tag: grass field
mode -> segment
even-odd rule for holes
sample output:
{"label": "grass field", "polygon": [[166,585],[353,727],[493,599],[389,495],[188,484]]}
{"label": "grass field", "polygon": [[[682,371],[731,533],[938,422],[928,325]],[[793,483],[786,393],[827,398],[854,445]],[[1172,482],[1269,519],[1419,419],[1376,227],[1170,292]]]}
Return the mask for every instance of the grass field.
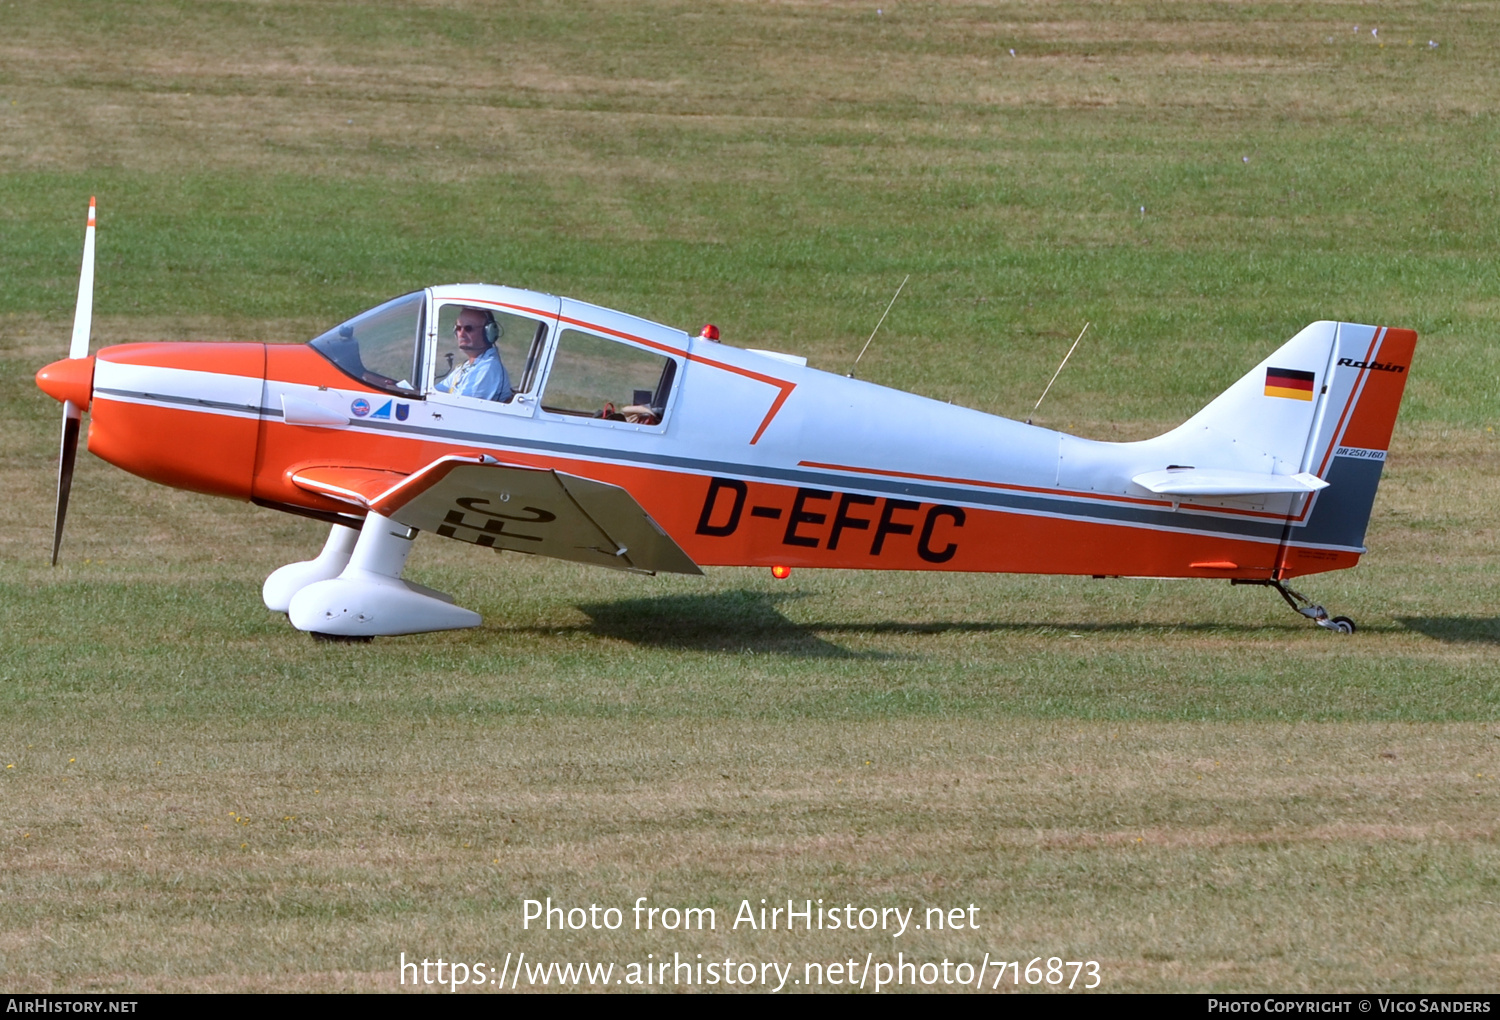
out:
{"label": "grass field", "polygon": [[[7,990],[397,990],[397,959],[616,961],[681,956],[802,964],[856,958],[1098,960],[1104,990],[1493,990],[1500,985],[1500,413],[1497,166],[1500,8],[1472,4],[960,3],[192,3],[141,0],[0,7],[0,488],[12,525],[0,535],[0,979]],[[706,579],[629,578],[423,539],[408,574],[485,614],[480,630],[346,645],[313,644],[259,604],[264,575],[317,549],[321,527],[264,510],[161,489],[83,457],[59,568],[47,568],[59,413],[31,377],[67,345],[86,197],[101,198],[95,345],[145,339],[305,340],[347,315],[422,285],[480,278],[566,294],[692,329],[713,320],[730,343],[779,348],[845,372],[900,281],[912,277],[860,369],[866,379],[1023,418],[1084,320],[1094,324],[1037,421],[1098,438],[1140,438],[1179,423],[1310,320],[1333,317],[1416,328],[1422,336],[1360,567],[1298,585],[1361,626],[1351,639],[1310,628],[1268,593],[1220,584],[1012,577],[712,571]],[[846,933],[727,930],[739,902],[761,898],[907,908],[977,906],[978,930]],[[523,900],[715,907],[719,931],[523,931]]]}

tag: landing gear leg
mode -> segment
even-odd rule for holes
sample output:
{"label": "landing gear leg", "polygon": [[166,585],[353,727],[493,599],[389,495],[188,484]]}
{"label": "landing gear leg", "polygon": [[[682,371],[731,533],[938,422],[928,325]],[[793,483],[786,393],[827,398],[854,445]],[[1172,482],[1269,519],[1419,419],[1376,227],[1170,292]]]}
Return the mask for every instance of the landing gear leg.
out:
{"label": "landing gear leg", "polygon": [[478,614],[454,605],[451,596],[400,579],[416,532],[371,511],[366,518],[346,563],[337,576],[302,587],[290,600],[287,613],[294,628],[322,636],[345,640],[475,627],[482,622]]}
{"label": "landing gear leg", "polygon": [[1319,626],[1343,634],[1353,634],[1356,629],[1354,621],[1346,616],[1330,617],[1323,606],[1312,603],[1310,599],[1278,580],[1261,580],[1235,579],[1230,582],[1234,585],[1245,585],[1268,586],[1274,588],[1294,611],[1311,620]]}
{"label": "landing gear leg", "polygon": [[357,529],[334,524],[322,551],[315,559],[289,564],[278,569],[269,576],[263,586],[263,600],[267,608],[275,612],[286,613],[295,594],[303,588],[319,581],[335,578],[347,567],[360,533]]}

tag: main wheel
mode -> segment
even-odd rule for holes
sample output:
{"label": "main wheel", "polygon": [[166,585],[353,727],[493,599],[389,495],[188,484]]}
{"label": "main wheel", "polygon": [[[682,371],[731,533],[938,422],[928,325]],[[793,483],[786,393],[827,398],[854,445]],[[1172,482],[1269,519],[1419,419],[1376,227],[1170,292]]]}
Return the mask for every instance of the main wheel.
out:
{"label": "main wheel", "polygon": [[1353,634],[1356,630],[1356,626],[1353,620],[1344,616],[1333,617],[1331,621],[1337,631],[1342,634]]}
{"label": "main wheel", "polygon": [[339,643],[367,643],[373,640],[372,636],[364,635],[338,635],[321,632],[309,631],[310,637],[316,642]]}

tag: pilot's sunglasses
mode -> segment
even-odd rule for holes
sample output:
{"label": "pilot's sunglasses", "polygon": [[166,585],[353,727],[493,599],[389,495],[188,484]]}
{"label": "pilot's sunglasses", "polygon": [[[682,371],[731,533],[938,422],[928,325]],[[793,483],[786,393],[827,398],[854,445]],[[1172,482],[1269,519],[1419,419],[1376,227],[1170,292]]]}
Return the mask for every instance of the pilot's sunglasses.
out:
{"label": "pilot's sunglasses", "polygon": [[482,332],[484,327],[470,324],[465,324],[459,323],[454,326],[454,333],[461,333]]}

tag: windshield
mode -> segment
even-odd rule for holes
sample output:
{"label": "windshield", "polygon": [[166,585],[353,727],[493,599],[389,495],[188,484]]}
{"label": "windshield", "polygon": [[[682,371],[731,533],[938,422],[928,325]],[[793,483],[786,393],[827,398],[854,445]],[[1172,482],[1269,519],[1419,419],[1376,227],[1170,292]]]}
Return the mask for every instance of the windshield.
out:
{"label": "windshield", "polygon": [[419,292],[394,299],[358,315],[310,341],[310,345],[347,374],[365,384],[404,395],[414,395],[418,389],[412,382],[419,377],[425,293]]}

